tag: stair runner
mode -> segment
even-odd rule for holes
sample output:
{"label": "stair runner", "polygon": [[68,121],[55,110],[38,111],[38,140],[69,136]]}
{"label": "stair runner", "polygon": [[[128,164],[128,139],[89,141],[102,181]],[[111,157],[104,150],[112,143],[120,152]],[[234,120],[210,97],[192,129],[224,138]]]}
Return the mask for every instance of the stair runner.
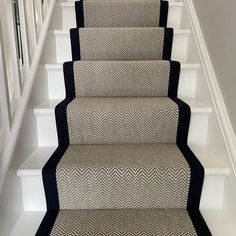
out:
{"label": "stair runner", "polygon": [[177,98],[178,82],[181,63],[170,60],[173,35],[173,29],[165,28],[168,14],[168,2],[153,0],[126,0],[108,1],[89,0],[76,2],[77,29],[70,30],[73,61],[64,63],[64,72],[66,97],[55,109],[59,146],[43,168],[43,179],[48,209],[36,235],[146,235],[175,236],[212,235],[199,211],[199,205],[204,175],[204,169],[187,145],[187,138],[191,111],[188,105]]}

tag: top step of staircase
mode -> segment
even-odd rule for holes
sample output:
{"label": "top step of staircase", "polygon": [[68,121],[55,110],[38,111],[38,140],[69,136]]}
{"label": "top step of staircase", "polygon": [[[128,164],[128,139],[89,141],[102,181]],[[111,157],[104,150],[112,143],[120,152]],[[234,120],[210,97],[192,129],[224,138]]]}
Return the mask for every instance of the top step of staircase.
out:
{"label": "top step of staircase", "polygon": [[[72,28],[76,27],[75,8],[75,1],[60,1],[58,2],[57,2],[53,18],[52,17],[51,29],[61,29],[68,30]],[[181,15],[184,3],[180,2],[169,1],[169,12],[167,22],[167,26],[173,28],[178,29],[182,28],[182,22]],[[60,19],[62,20],[57,20]]]}

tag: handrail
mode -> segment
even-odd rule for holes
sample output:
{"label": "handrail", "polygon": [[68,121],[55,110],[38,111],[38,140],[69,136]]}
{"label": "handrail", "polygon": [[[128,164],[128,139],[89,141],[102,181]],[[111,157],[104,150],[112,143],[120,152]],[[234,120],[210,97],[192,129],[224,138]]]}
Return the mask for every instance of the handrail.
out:
{"label": "handrail", "polygon": [[[20,99],[19,104],[13,119],[11,129],[6,141],[3,151],[1,162],[0,181],[0,194],[1,194],[7,171],[11,162],[14,152],[17,140],[26,109],[29,101],[34,82],[35,77],[40,60],[47,34],[50,24],[51,19],[55,5],[56,0],[45,0],[46,4],[48,4],[47,10],[44,12],[42,12],[42,24],[38,32],[36,45],[34,45],[32,56],[29,65],[29,69],[25,74],[24,81],[24,85],[22,95]],[[27,3],[31,1],[26,1]]]}

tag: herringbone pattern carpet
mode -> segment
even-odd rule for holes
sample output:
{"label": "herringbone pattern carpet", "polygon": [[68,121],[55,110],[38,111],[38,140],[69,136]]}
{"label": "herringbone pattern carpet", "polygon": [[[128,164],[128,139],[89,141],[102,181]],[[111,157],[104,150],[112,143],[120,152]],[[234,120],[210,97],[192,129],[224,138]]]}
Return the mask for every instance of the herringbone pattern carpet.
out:
{"label": "herringbone pattern carpet", "polygon": [[148,1],[144,0],[134,1],[127,1],[120,0],[116,1],[83,1],[84,17],[84,26],[93,28],[98,27],[158,27],[159,23],[160,1]]}
{"label": "herringbone pattern carpet", "polygon": [[79,235],[88,236],[94,235],[99,236],[165,236],[195,236],[196,233],[192,225],[187,211],[182,209],[161,209],[137,210],[133,209],[134,210],[76,210],[78,211],[70,210],[61,210],[58,216],[51,234],[53,236],[58,236],[71,235],[75,236]]}
{"label": "herringbone pattern carpet", "polygon": [[164,28],[158,28],[153,27],[149,28],[79,28],[80,44],[81,60],[94,61],[112,61],[116,60],[120,61],[131,60],[161,60],[163,57],[164,31]]}
{"label": "herringbone pattern carpet", "polygon": [[76,61],[74,64],[74,74],[76,97],[136,97],[167,96],[168,94],[169,79],[170,73],[170,61]]}
{"label": "herringbone pattern carpet", "polygon": [[189,183],[190,170],[188,164],[176,145],[172,144],[150,145],[140,145],[70,145],[67,150],[64,156],[58,165],[56,175],[57,175],[60,206],[61,209],[111,209],[148,208],[186,208],[187,202]]}
{"label": "herringbone pattern carpet", "polygon": [[77,235],[86,236],[193,236],[198,235],[207,236],[211,235],[199,211],[199,204],[204,174],[203,168],[186,144],[190,119],[190,109],[187,104],[176,98],[180,70],[178,62],[163,60],[170,58],[171,53],[173,30],[158,27],[160,22],[167,17],[166,8],[160,0],[115,0],[105,1],[89,0],[76,4],[77,24],[86,27],[71,30],[72,57],[81,60],[64,63],[64,70],[66,97],[55,109],[59,146],[55,152],[43,168],[43,178],[48,210],[36,234],[42,236],[49,235],[58,236]]}
{"label": "herringbone pattern carpet", "polygon": [[161,97],[143,98],[137,97],[139,98],[76,98],[67,106],[67,117],[70,141],[71,144],[91,144],[142,143],[175,143],[179,116],[178,106],[169,97]]}

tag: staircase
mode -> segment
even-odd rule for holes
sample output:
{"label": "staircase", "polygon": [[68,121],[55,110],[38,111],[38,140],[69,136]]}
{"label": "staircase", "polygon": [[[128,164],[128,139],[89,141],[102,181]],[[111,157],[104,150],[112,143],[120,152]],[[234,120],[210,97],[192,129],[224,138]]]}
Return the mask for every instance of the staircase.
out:
{"label": "staircase", "polygon": [[[209,139],[214,110],[208,99],[201,99],[199,90],[205,90],[204,86],[200,85],[202,78],[202,68],[197,56],[191,28],[187,22],[186,10],[182,1],[169,1],[167,24],[166,30],[158,26],[165,26],[165,22],[155,19],[157,11],[164,18],[167,1],[160,7],[157,1],[128,1],[100,2],[88,1],[76,3],[76,14],[74,1],[57,2],[38,71],[36,83],[31,103],[37,126],[38,145],[20,166],[17,173],[21,180],[24,211],[10,235],[33,235],[38,231],[38,235],[75,235],[211,235],[234,235],[221,233],[228,230],[220,216],[224,197],[225,180],[230,174],[229,164],[219,155],[214,152]],[[138,15],[144,8],[148,13],[137,22],[131,18],[129,25],[124,25],[124,17],[110,18],[103,13],[121,8],[129,12],[133,8]],[[59,199],[55,199],[55,186],[51,185],[50,172],[52,158],[58,158],[63,156],[57,167],[56,176]],[[190,184],[195,173],[198,181],[194,184]],[[69,137],[64,134],[67,121]],[[201,213],[195,211],[199,203]],[[188,133],[188,116],[191,112]],[[186,141],[193,153],[187,150]],[[76,25],[86,26],[76,30]],[[84,10],[84,22],[80,15]],[[219,228],[220,222],[225,231]],[[51,222],[50,228],[45,222]],[[103,18],[96,20],[101,14]],[[57,212],[58,204],[61,210]],[[196,197],[190,198],[191,193]]]}

